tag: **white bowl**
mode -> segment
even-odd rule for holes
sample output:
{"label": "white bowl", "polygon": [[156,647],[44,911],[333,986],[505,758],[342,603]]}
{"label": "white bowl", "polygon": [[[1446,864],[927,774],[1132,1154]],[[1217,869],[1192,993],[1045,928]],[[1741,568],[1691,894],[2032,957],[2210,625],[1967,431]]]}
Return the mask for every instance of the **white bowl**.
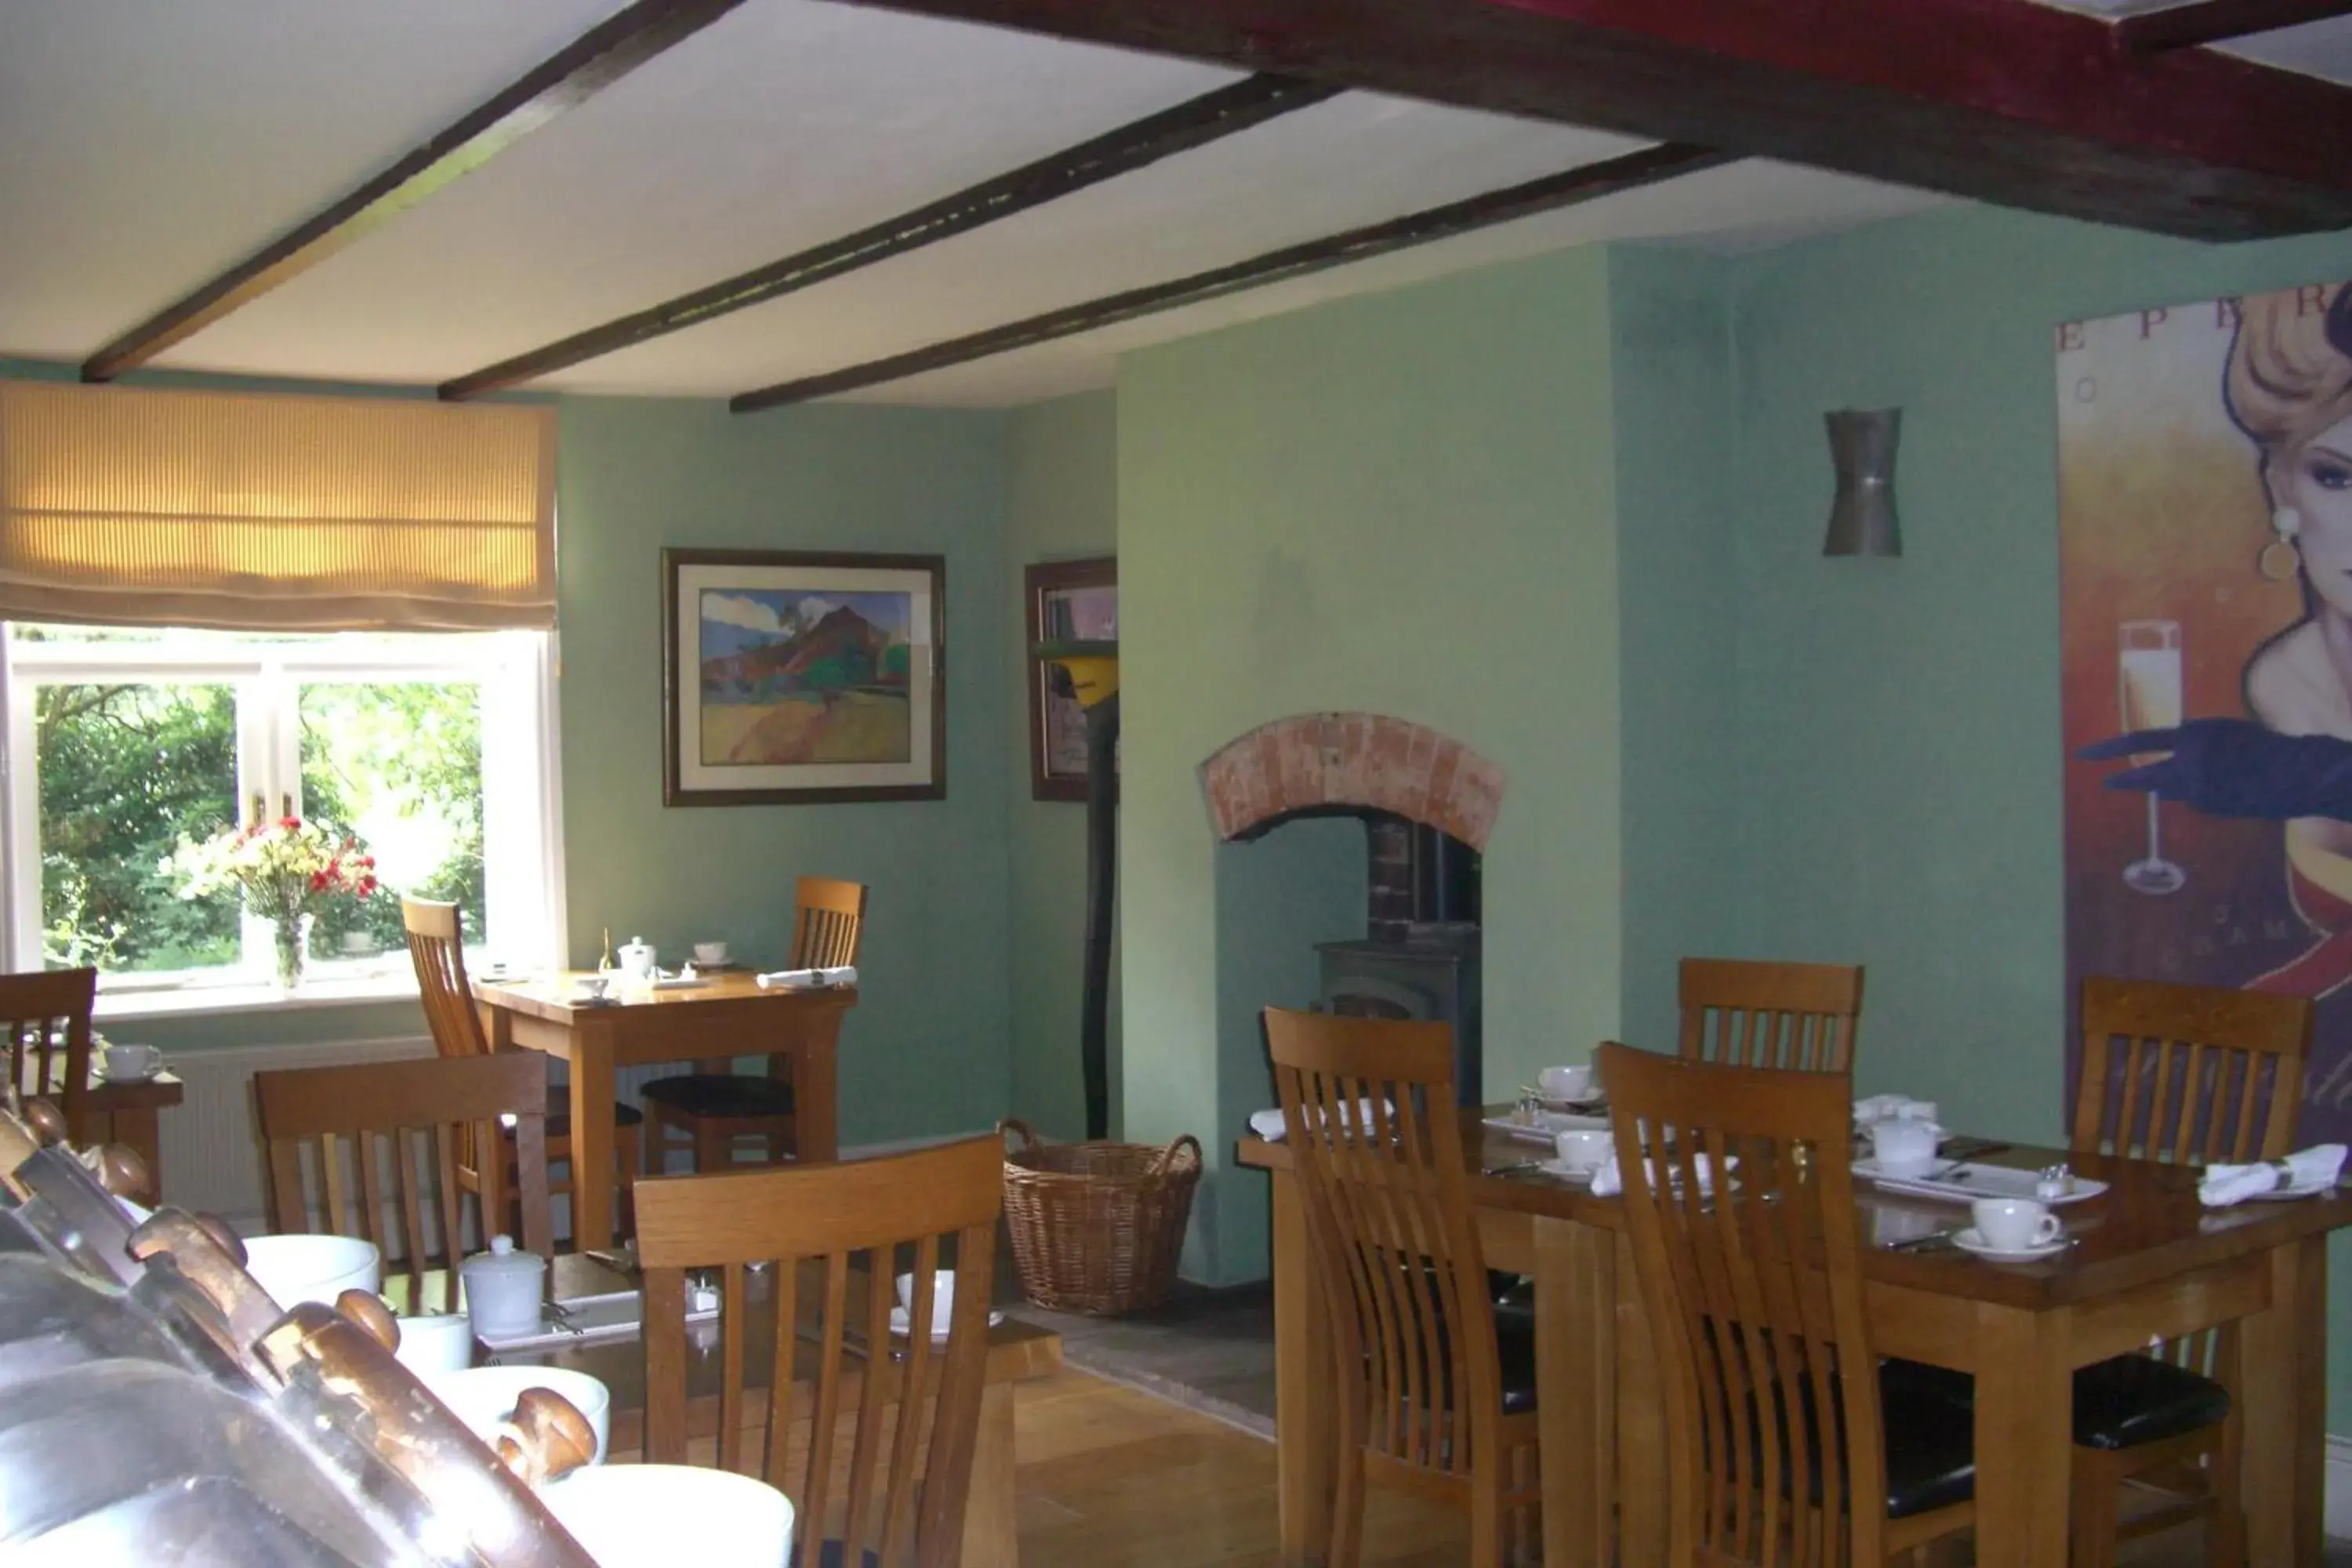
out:
{"label": "white bowl", "polygon": [[331,1306],[341,1291],[352,1288],[375,1293],[381,1286],[381,1258],[378,1247],[364,1239],[322,1235],[295,1234],[256,1237],[246,1240],[247,1271],[284,1310],[307,1300]]}
{"label": "white bowl", "polygon": [[471,1366],[474,1344],[470,1318],[464,1312],[399,1319],[400,1342],[395,1353],[398,1360],[420,1375],[464,1371]]}
{"label": "white bowl", "polygon": [[590,1423],[595,1434],[595,1453],[590,1463],[603,1465],[609,1436],[610,1393],[604,1382],[589,1374],[563,1368],[501,1364],[422,1375],[425,1385],[486,1443],[495,1444],[500,1426],[509,1420],[523,1391],[534,1387],[546,1388],[568,1399]]}
{"label": "white bowl", "polygon": [[[782,1568],[790,1547],[794,1508],[781,1491],[734,1472],[692,1466],[646,1464],[579,1470],[541,1489],[538,1499],[602,1568]],[[681,1538],[682,1521],[691,1521],[688,1536]]]}
{"label": "white bowl", "polygon": [[1555,1152],[1558,1162],[1569,1170],[1583,1172],[1595,1171],[1613,1153],[1613,1140],[1611,1131],[1592,1129],[1571,1129],[1555,1134]]}

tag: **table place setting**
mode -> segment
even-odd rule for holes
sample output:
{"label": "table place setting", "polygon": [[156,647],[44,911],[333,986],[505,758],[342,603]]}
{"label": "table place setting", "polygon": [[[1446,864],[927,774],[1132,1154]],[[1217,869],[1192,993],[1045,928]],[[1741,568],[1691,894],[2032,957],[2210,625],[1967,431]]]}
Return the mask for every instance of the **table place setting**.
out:
{"label": "table place setting", "polygon": [[[1287,1127],[1283,1109],[1276,1107],[1252,1112],[1248,1118],[1248,1125],[1253,1134],[1269,1142],[1278,1142],[1286,1140]],[[1358,1122],[1368,1127],[1373,1124],[1374,1115],[1370,1100],[1367,1097],[1356,1101],[1355,1115]],[[1382,1114],[1393,1119],[1394,1110],[1393,1101],[1384,1099],[1382,1102]],[[1348,1124],[1348,1120],[1343,1114],[1343,1124]]]}
{"label": "table place setting", "polygon": [[2207,1207],[2226,1207],[2246,1201],[2285,1201],[2305,1198],[2336,1188],[2347,1156],[2347,1146],[2329,1142],[2293,1152],[2281,1160],[2248,1164],[2215,1164],[2205,1167],[2200,1184],[2200,1199]]}

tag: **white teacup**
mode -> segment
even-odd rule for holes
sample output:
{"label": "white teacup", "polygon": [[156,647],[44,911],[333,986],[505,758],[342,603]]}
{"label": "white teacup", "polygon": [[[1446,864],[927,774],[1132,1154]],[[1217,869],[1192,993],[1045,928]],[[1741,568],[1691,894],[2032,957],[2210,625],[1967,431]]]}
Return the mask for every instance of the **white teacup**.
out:
{"label": "white teacup", "polygon": [[[541,1489],[538,1500],[596,1563],[606,1568],[667,1568],[688,1561],[698,1568],[783,1568],[793,1538],[793,1508],[782,1492],[749,1477],[704,1466],[642,1464],[579,1469]],[[680,1521],[692,1521],[692,1541],[681,1545]]]}
{"label": "white teacup", "polygon": [[148,1079],[160,1069],[162,1063],[161,1052],[155,1046],[145,1044],[109,1044],[103,1049],[105,1075],[110,1079],[127,1081]]}
{"label": "white teacup", "polygon": [[474,1342],[469,1316],[462,1312],[399,1319],[400,1342],[395,1352],[397,1359],[421,1376],[465,1370],[471,1365]]}
{"label": "white teacup", "polygon": [[1868,1130],[1874,1159],[1881,1173],[1895,1176],[1922,1174],[1934,1165],[1940,1131],[1935,1122],[1911,1119],[1894,1119],[1873,1122]]}
{"label": "white teacup", "polygon": [[1538,1076],[1538,1085],[1547,1099],[1566,1101],[1582,1101],[1591,1099],[1594,1085],[1594,1070],[1589,1064],[1545,1068]]}
{"label": "white teacup", "polygon": [[431,1391],[474,1432],[493,1447],[525,1389],[546,1388],[566,1398],[587,1420],[594,1431],[595,1449],[591,1464],[603,1465],[609,1438],[610,1389],[599,1379],[579,1371],[549,1366],[498,1365],[433,1373],[423,1379]]}
{"label": "white teacup", "polygon": [[283,1310],[305,1301],[331,1306],[343,1289],[353,1289],[375,1292],[381,1286],[381,1254],[373,1243],[358,1238],[316,1234],[279,1234],[246,1238],[247,1271]]}
{"label": "white teacup", "polygon": [[[955,1296],[956,1277],[951,1270],[941,1268],[934,1275],[931,1326],[934,1332],[939,1332],[951,1320]],[[896,1295],[898,1306],[907,1318],[908,1331],[912,1332],[914,1275],[910,1272],[897,1275],[895,1281]]]}
{"label": "white teacup", "polygon": [[2046,1205],[2035,1200],[2020,1198],[1991,1198],[1977,1200],[1970,1208],[1976,1230],[1989,1246],[2000,1251],[2023,1251],[2056,1240],[2063,1232],[2063,1221]]}
{"label": "white teacup", "polygon": [[1596,1171],[1612,1152],[1612,1136],[1608,1131],[1594,1129],[1573,1129],[1557,1133],[1554,1142],[1558,1163],[1570,1172],[1581,1173]]}
{"label": "white teacup", "polygon": [[724,965],[729,962],[730,947],[726,942],[697,942],[693,946],[694,960],[697,964],[706,966]]}

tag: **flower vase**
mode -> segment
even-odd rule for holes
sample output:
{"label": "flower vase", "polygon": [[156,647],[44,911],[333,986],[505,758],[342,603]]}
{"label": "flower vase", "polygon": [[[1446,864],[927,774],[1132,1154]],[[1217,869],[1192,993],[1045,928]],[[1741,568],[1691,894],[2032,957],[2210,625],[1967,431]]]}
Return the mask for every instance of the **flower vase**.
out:
{"label": "flower vase", "polygon": [[270,921],[276,983],[280,994],[292,994],[300,989],[307,967],[310,941],[315,917],[308,912]]}

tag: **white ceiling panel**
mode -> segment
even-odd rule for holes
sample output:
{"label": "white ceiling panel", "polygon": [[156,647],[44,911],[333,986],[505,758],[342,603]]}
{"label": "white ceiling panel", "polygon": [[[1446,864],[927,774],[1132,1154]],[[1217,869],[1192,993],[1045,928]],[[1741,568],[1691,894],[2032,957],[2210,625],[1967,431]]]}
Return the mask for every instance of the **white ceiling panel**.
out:
{"label": "white ceiling panel", "polygon": [[399,5],[303,0],[0,0],[0,354],[77,359],[322,208],[610,14],[623,0],[404,0]]}
{"label": "white ceiling panel", "polygon": [[[2211,46],[2255,61],[2338,82],[2352,83],[2352,18],[2336,18],[2285,28]],[[2056,7],[2107,16],[2121,16],[2167,9],[2182,0],[2041,0]]]}

